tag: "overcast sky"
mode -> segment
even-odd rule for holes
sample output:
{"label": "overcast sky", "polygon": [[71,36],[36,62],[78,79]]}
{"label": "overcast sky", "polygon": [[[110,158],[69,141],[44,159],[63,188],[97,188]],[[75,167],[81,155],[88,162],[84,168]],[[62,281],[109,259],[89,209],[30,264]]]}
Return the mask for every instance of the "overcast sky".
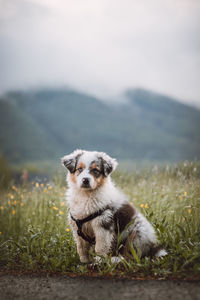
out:
{"label": "overcast sky", "polygon": [[200,106],[200,0],[194,0],[0,0],[0,76],[0,93],[11,89],[44,86],[61,86],[66,85],[103,97],[114,97],[127,88],[141,87],[170,95],[186,102]]}

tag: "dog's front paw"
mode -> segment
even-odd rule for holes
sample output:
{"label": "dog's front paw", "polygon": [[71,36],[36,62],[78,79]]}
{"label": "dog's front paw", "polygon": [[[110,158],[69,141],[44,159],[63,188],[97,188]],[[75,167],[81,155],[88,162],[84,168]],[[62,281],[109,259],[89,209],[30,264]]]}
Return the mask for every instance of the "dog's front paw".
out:
{"label": "dog's front paw", "polygon": [[80,256],[80,259],[81,263],[89,263],[91,260],[90,261],[89,257],[85,256]]}
{"label": "dog's front paw", "polygon": [[121,256],[115,256],[111,257],[111,264],[119,264],[124,258]]}
{"label": "dog's front paw", "polygon": [[[94,261],[92,265],[94,266],[98,265],[102,263],[105,263],[106,262],[105,257],[96,256],[94,259]],[[121,256],[115,256],[111,257],[111,264],[119,264],[124,258]]]}

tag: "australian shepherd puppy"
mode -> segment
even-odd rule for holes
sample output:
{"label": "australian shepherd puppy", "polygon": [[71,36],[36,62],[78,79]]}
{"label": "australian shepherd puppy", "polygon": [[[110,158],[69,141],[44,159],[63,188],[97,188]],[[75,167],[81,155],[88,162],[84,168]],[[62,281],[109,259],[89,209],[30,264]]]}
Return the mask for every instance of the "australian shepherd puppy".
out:
{"label": "australian shepherd puppy", "polygon": [[116,261],[116,255],[128,258],[132,246],[140,257],[147,255],[160,257],[168,253],[159,246],[154,229],[144,216],[129,202],[127,196],[122,193],[114,184],[111,179],[110,175],[118,165],[117,161],[103,152],[77,150],[72,153],[63,157],[62,160],[63,165],[68,169],[67,182],[68,182],[67,199],[70,211],[69,216],[69,222],[71,226],[79,255],[80,261],[86,263],[91,261],[90,252],[91,245],[94,245],[96,254],[105,257],[109,255],[113,255],[113,261]]}

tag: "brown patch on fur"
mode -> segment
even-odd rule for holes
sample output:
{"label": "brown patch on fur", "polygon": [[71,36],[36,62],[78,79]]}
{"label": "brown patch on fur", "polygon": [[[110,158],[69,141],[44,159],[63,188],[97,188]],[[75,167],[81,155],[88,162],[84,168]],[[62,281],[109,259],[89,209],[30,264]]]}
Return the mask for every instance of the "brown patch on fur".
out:
{"label": "brown patch on fur", "polygon": [[98,169],[100,171],[99,165],[95,162],[93,162],[90,166],[91,171],[93,169]]}
{"label": "brown patch on fur", "polygon": [[75,173],[70,173],[70,177],[72,182],[75,183],[76,183],[76,177]]}
{"label": "brown patch on fur", "polygon": [[[93,176],[96,183],[96,187],[99,187],[104,185],[106,180],[106,179],[103,175],[99,165],[97,162],[93,162],[90,166],[90,172]],[[99,171],[99,173],[97,174],[93,173],[93,169],[94,171],[95,169]]]}
{"label": "brown patch on fur", "polygon": [[75,172],[76,175],[78,175],[83,171],[80,172],[78,169],[80,168],[85,169],[85,164],[82,162],[80,162],[77,166]]}
{"label": "brown patch on fur", "polygon": [[77,165],[76,169],[82,168],[85,169],[85,164],[82,162],[81,162]]}
{"label": "brown patch on fur", "polygon": [[85,235],[91,237],[89,238],[94,238],[95,236],[94,237],[94,232],[92,227],[89,222],[88,224],[87,222],[87,226],[86,224],[83,225],[82,230]]}
{"label": "brown patch on fur", "polygon": [[103,186],[105,184],[106,178],[101,175],[100,177],[96,178],[95,177],[96,184],[97,182],[97,187]]}
{"label": "brown patch on fur", "polygon": [[77,170],[80,168],[84,169],[85,168],[85,164],[81,162],[77,165],[75,172],[76,173],[72,173],[70,174],[71,180],[72,182],[76,184],[76,176],[80,174],[81,173]]}
{"label": "brown patch on fur", "polygon": [[118,235],[118,228],[119,230],[120,234],[131,221],[136,212],[135,208],[129,203],[126,204],[122,205],[116,212],[114,215],[115,229],[115,231]]}

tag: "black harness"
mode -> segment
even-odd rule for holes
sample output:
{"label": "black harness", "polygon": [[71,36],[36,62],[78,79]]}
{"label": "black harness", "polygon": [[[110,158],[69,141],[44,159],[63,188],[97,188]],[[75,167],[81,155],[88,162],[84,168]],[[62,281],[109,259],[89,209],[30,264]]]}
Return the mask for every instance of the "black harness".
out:
{"label": "black harness", "polygon": [[99,210],[96,212],[82,219],[77,219],[73,217],[71,213],[70,212],[71,218],[74,222],[75,221],[78,228],[77,230],[77,234],[86,241],[90,243],[91,244],[95,244],[95,237],[92,238],[88,236],[83,233],[82,228],[83,224],[90,221],[99,216],[103,214],[103,212],[109,209],[112,209],[108,206],[107,206],[103,209]]}

